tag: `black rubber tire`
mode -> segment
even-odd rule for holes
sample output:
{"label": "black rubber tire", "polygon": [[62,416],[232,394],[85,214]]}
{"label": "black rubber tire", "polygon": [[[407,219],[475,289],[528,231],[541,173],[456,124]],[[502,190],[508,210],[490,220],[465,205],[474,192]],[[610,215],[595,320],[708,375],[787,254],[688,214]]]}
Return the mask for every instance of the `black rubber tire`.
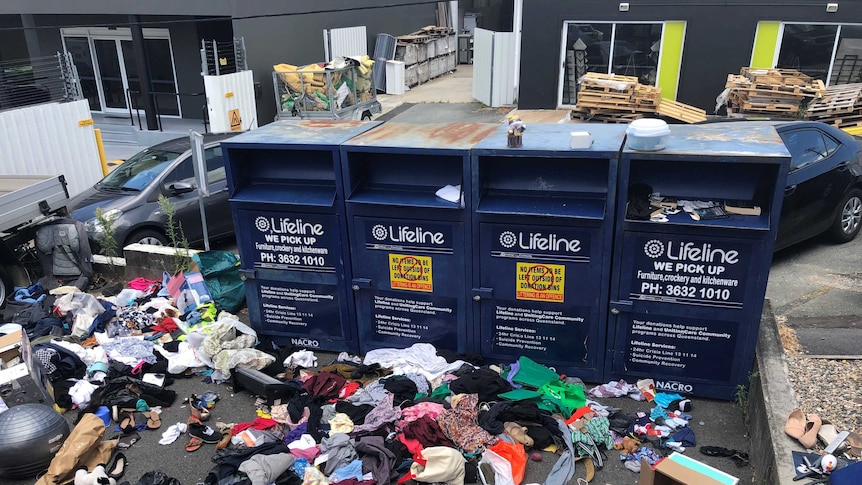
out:
{"label": "black rubber tire", "polygon": [[838,243],[845,243],[854,239],[857,235],[862,227],[862,190],[855,188],[848,192],[837,209],[833,223],[829,230],[829,235],[831,239]]}
{"label": "black rubber tire", "polygon": [[[163,234],[155,230],[146,229],[137,231],[130,235],[126,240],[125,245],[136,243],[166,246],[169,242],[167,237]],[[147,241],[149,242],[142,242]]]}
{"label": "black rubber tire", "polygon": [[11,277],[8,273],[4,267],[0,267],[0,309],[5,308],[7,301],[11,294],[13,290],[13,283]]}
{"label": "black rubber tire", "polygon": [[361,118],[362,121],[368,121],[372,120],[372,116],[370,112],[371,111],[364,111]]}

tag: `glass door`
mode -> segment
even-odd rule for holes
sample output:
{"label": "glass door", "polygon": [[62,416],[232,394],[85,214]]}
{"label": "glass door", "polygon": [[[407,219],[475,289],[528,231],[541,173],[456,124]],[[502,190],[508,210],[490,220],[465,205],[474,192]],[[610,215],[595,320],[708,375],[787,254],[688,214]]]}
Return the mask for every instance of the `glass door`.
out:
{"label": "glass door", "polygon": [[118,48],[118,41],[114,39],[103,39],[95,38],[93,43],[100,74],[100,78],[105,111],[114,110],[127,110],[126,95],[127,84],[123,64],[120,59],[121,54]]}
{"label": "glass door", "polygon": [[65,37],[65,50],[71,54],[74,63],[77,69],[83,94],[89,101],[90,110],[101,111],[101,102],[95,69],[89,41],[88,37]]}
{"label": "glass door", "polygon": [[[61,29],[65,50],[71,54],[78,69],[83,92],[89,101],[91,110],[107,112],[128,112],[130,102],[132,110],[143,106],[143,98],[130,29],[111,29],[94,27]],[[181,116],[170,37],[167,29],[144,29],[144,50],[150,65],[151,87],[160,115]]]}

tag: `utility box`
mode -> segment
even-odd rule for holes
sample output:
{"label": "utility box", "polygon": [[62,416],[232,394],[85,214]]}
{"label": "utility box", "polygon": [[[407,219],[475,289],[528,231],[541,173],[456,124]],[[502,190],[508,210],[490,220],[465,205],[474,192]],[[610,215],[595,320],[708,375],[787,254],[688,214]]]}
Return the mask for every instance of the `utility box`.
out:
{"label": "utility box", "polygon": [[471,268],[471,197],[470,148],[497,128],[496,124],[463,123],[431,124],[387,123],[345,143],[341,146],[353,276],[353,286],[361,352],[384,347],[407,347],[417,342],[430,343],[439,348],[465,353],[469,347],[468,324],[471,320],[471,305],[467,303]]}
{"label": "utility box", "polygon": [[339,144],[378,125],[374,122],[320,120],[275,122],[221,143],[226,156],[231,209],[234,220],[251,323],[257,332],[272,337],[277,343],[325,350],[357,352],[357,343],[351,296],[347,293],[350,276],[349,254],[341,177]]}
{"label": "utility box", "polygon": [[[731,400],[739,385],[748,385],[790,158],[773,126],[729,125],[672,126],[664,150],[649,152],[624,149],[620,165],[609,323],[611,355],[607,360],[606,379],[654,378],[657,390]],[[699,208],[698,221],[682,209],[686,201],[701,201],[700,205],[746,205],[759,207],[756,214],[740,215],[713,208]],[[662,215],[660,206],[669,207]]]}
{"label": "utility box", "polygon": [[511,361],[526,356],[552,367],[558,372],[597,382],[602,378],[606,347],[608,295],[618,159],[625,132],[625,125],[584,125],[592,138],[590,148],[571,150],[572,125],[564,124],[531,125],[523,137],[523,148],[507,148],[507,127],[503,126],[473,149],[473,223],[474,231],[473,260],[474,337],[482,356],[500,361]]}

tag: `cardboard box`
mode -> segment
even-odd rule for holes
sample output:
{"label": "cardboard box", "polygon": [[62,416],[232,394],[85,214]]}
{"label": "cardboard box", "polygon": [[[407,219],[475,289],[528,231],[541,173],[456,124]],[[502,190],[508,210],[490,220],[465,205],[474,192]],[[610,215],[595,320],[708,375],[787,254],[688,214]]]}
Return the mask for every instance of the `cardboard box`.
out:
{"label": "cardboard box", "polygon": [[53,388],[50,382],[42,372],[41,364],[35,360],[27,335],[22,329],[11,333],[0,336],[0,397],[5,403],[9,407],[27,403],[39,403],[54,406]]}
{"label": "cardboard box", "polygon": [[652,469],[644,458],[642,459],[639,485],[738,485],[739,479],[687,456],[675,452],[661,461]]}

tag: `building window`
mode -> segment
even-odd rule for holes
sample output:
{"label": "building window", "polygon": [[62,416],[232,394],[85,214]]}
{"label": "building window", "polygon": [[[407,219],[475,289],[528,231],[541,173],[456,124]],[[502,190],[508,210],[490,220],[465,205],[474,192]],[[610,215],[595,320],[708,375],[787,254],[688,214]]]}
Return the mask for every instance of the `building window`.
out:
{"label": "building window", "polygon": [[589,22],[565,22],[563,32],[563,68],[560,98],[560,106],[573,106],[576,102],[578,79],[588,72],[634,76],[643,84],[656,85],[658,76],[658,64],[663,28],[663,23],[611,23]]}
{"label": "building window", "polygon": [[862,82],[862,25],[854,24],[806,24],[784,23],[782,27],[779,51],[775,67],[796,69],[816,79],[822,80],[826,85],[835,85]]}

